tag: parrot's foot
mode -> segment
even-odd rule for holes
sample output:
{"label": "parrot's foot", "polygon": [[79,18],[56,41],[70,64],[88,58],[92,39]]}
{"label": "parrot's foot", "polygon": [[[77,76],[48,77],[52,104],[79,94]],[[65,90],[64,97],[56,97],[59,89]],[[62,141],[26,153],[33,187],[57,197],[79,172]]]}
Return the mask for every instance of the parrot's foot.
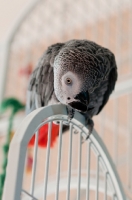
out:
{"label": "parrot's foot", "polygon": [[[93,130],[94,124],[93,120],[89,118],[86,120],[86,125],[88,128],[88,135],[84,137],[82,133],[81,142],[83,143],[87,140],[88,140],[89,137]],[[73,134],[74,133],[75,134],[79,134],[80,132],[76,129],[74,128]]]}
{"label": "parrot's foot", "polygon": [[93,120],[89,118],[88,118],[86,122],[86,124],[88,127],[88,134],[86,138],[83,138],[82,136],[82,143],[83,143],[87,140],[88,140],[89,137],[93,130],[94,124]]}
{"label": "parrot's foot", "polygon": [[68,106],[65,108],[67,108],[68,118],[69,123],[70,122],[74,116],[75,112],[75,110]]}
{"label": "parrot's foot", "polygon": [[94,124],[93,120],[89,118],[87,121],[88,128],[89,132],[87,137],[86,140],[88,139],[93,130]]}

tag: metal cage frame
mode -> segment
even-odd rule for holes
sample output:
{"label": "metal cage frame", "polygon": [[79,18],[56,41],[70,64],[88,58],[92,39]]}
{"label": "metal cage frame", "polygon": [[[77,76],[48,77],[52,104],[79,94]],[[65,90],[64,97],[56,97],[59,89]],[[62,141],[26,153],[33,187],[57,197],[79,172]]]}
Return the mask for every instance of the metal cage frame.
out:
{"label": "metal cage frame", "polygon": [[[3,196],[3,200],[8,200],[6,199],[15,200],[19,200],[22,190],[22,184],[23,178],[24,166],[26,155],[26,151],[28,143],[36,130],[36,138],[34,150],[34,157],[37,153],[37,139],[38,141],[37,133],[39,128],[45,123],[49,122],[48,137],[48,141],[46,154],[45,171],[44,189],[43,198],[45,200],[47,195],[47,185],[49,162],[50,144],[51,126],[51,122],[56,120],[60,122],[59,137],[57,167],[57,172],[55,189],[56,193],[56,200],[58,199],[59,190],[60,172],[61,149],[62,137],[62,131],[63,121],[68,121],[66,106],[59,104],[37,109],[29,114],[23,121],[16,132],[14,137],[11,143],[8,158],[7,172],[6,177],[4,191]],[[96,200],[98,199],[99,181],[99,165],[101,165],[104,170],[105,175],[104,194],[104,199],[107,199],[107,182],[108,178],[111,182],[112,199],[117,200],[125,200],[126,198],[120,179],[118,175],[114,164],[104,144],[99,136],[95,130],[94,130],[87,142],[88,144],[87,170],[87,175],[86,180],[83,187],[86,188],[86,199],[89,199],[89,192],[90,184],[89,180],[90,168],[90,148],[93,148],[96,155],[97,161],[96,178],[95,182],[96,196]],[[75,115],[70,124],[70,145],[68,163],[68,179],[66,187],[67,189],[67,200],[69,199],[70,192],[71,164],[71,157],[72,133],[72,127],[76,127],[80,132],[79,137],[79,162],[81,158],[81,136],[86,137],[88,130],[85,125],[85,121],[83,116],[79,113],[75,111]],[[35,159],[34,158],[32,176],[31,190],[31,194],[27,193],[31,199],[37,199],[33,196],[34,190],[34,185],[36,165]],[[80,191],[81,169],[81,165],[78,161],[78,174],[77,195],[77,199],[80,200]],[[46,120],[43,122],[41,121]]]}
{"label": "metal cage frame", "polygon": [[19,28],[23,22],[29,14],[41,0],[31,0],[27,5],[21,12],[19,17],[15,20],[12,26],[9,31],[5,37],[5,41],[4,42],[0,44],[0,58],[1,62],[0,75],[0,103],[3,100],[6,80],[7,73],[9,61],[10,50],[12,42]]}

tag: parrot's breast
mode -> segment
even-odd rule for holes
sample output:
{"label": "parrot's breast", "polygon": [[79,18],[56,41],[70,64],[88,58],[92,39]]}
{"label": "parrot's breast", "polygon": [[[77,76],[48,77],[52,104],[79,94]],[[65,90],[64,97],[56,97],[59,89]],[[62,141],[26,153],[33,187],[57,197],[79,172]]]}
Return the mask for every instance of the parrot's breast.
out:
{"label": "parrot's breast", "polygon": [[93,93],[90,94],[90,102],[88,106],[88,114],[92,117],[98,113],[100,107],[103,103],[104,97],[104,95],[107,90],[108,86],[108,81],[106,80],[107,81],[103,81],[98,88],[95,89]]}

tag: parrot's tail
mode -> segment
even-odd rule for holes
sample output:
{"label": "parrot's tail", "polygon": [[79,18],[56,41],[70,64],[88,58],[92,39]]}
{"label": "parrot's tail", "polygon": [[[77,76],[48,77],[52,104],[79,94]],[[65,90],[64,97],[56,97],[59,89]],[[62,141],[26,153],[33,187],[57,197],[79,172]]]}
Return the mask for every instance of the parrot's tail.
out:
{"label": "parrot's tail", "polygon": [[[45,148],[46,146],[47,148],[48,134],[48,124],[43,125],[39,130],[38,137],[38,143],[39,147]],[[52,123],[51,136],[50,148],[51,147],[53,147],[58,135],[59,135],[59,124],[56,124]],[[34,134],[30,141],[28,145],[28,147],[33,147],[35,142],[35,136]],[[67,125],[63,125],[63,133],[69,129],[69,126]]]}

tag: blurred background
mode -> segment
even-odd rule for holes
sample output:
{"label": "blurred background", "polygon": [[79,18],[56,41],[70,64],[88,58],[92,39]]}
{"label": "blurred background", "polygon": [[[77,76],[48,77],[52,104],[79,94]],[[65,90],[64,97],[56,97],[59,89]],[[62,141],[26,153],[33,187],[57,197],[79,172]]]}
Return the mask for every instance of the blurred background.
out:
{"label": "blurred background", "polygon": [[[26,99],[26,90],[30,74],[34,68],[39,58],[49,45],[58,42],[63,42],[72,39],[86,39],[91,40],[101,45],[110,49],[115,55],[118,68],[118,81],[115,90],[105,108],[98,116],[94,118],[95,124],[95,129],[102,138],[112,157],[117,169],[128,197],[132,200],[132,65],[132,0],[98,0],[100,1],[93,0],[89,1],[85,0],[60,0],[56,1],[50,0],[34,0],[30,1],[22,0],[14,0],[10,1],[2,0],[0,2],[0,99],[1,105],[0,128],[0,173],[2,174],[4,170],[3,164],[7,153],[3,145],[8,144],[16,129],[24,118],[25,116],[24,107]],[[27,173],[29,177],[32,166],[32,149],[28,150]],[[44,157],[41,150],[41,154],[40,158]]]}

